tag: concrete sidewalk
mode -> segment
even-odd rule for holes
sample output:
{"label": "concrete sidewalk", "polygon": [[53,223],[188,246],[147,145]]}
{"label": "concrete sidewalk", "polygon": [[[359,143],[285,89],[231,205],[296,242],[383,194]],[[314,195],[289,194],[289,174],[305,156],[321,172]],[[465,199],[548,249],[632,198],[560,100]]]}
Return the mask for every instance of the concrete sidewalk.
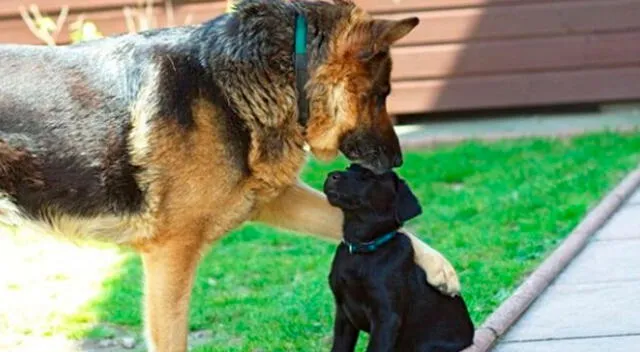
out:
{"label": "concrete sidewalk", "polygon": [[640,105],[636,107],[632,106],[595,113],[529,114],[498,116],[489,115],[471,119],[449,119],[432,121],[427,118],[421,119],[412,124],[403,124],[396,126],[396,130],[403,144],[407,145],[453,141],[459,141],[474,138],[489,138],[499,136],[514,136],[527,135],[542,136],[574,133],[579,131],[584,132],[596,132],[606,130],[617,130],[636,129],[640,128]]}
{"label": "concrete sidewalk", "polygon": [[516,324],[510,330],[494,349],[493,352],[621,352],[640,351],[640,190],[638,190],[616,213],[594,237],[587,246],[545,292],[536,301]]}

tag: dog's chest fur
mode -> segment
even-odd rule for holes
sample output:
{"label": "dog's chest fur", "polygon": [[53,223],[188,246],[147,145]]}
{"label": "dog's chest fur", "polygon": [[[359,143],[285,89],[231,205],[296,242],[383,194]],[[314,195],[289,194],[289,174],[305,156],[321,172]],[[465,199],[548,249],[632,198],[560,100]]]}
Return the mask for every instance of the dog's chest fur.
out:
{"label": "dog's chest fur", "polygon": [[379,293],[384,290],[398,305],[404,305],[409,295],[403,291],[408,285],[408,281],[412,279],[408,274],[414,266],[413,257],[413,252],[409,239],[399,233],[395,238],[374,252],[366,253],[350,254],[345,244],[340,244],[335,255],[330,276],[330,286],[346,314],[358,329],[369,332],[371,322],[374,318],[373,311],[380,303]]}

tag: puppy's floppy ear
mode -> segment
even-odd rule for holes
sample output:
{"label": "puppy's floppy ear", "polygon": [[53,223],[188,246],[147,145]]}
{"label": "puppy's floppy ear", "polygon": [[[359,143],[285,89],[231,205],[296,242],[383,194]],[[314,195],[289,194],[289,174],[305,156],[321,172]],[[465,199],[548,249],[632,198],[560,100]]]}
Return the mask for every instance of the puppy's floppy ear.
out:
{"label": "puppy's floppy ear", "polygon": [[396,176],[396,184],[397,190],[395,203],[396,219],[400,225],[407,221],[418,216],[422,213],[422,209],[418,200],[405,181]]}

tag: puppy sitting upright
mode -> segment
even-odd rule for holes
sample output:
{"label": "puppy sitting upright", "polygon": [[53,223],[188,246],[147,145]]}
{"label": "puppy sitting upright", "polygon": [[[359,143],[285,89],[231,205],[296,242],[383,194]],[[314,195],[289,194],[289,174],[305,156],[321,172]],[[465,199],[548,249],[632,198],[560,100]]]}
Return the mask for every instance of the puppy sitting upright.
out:
{"label": "puppy sitting upright", "polygon": [[474,328],[462,297],[449,297],[441,294],[434,288],[426,284],[424,271],[414,264],[414,254],[409,237],[397,231],[404,222],[419,215],[421,211],[418,201],[404,181],[392,171],[379,175],[357,165],[353,165],[346,171],[330,173],[324,185],[324,190],[331,204],[342,209],[344,213],[344,238],[335,255],[329,279],[336,303],[333,351],[353,351],[357,341],[360,329],[371,334],[367,351],[436,352],[457,352],[472,344]]}

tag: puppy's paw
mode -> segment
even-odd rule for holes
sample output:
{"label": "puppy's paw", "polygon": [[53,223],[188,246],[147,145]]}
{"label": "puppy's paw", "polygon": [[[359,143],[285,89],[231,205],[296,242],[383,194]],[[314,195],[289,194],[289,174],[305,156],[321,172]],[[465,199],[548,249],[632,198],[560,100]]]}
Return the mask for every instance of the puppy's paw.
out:
{"label": "puppy's paw", "polygon": [[416,264],[425,270],[428,284],[436,288],[444,294],[451,296],[457,296],[460,292],[460,284],[458,276],[455,270],[449,261],[440,253],[413,235],[409,234],[415,253],[415,258]]}

